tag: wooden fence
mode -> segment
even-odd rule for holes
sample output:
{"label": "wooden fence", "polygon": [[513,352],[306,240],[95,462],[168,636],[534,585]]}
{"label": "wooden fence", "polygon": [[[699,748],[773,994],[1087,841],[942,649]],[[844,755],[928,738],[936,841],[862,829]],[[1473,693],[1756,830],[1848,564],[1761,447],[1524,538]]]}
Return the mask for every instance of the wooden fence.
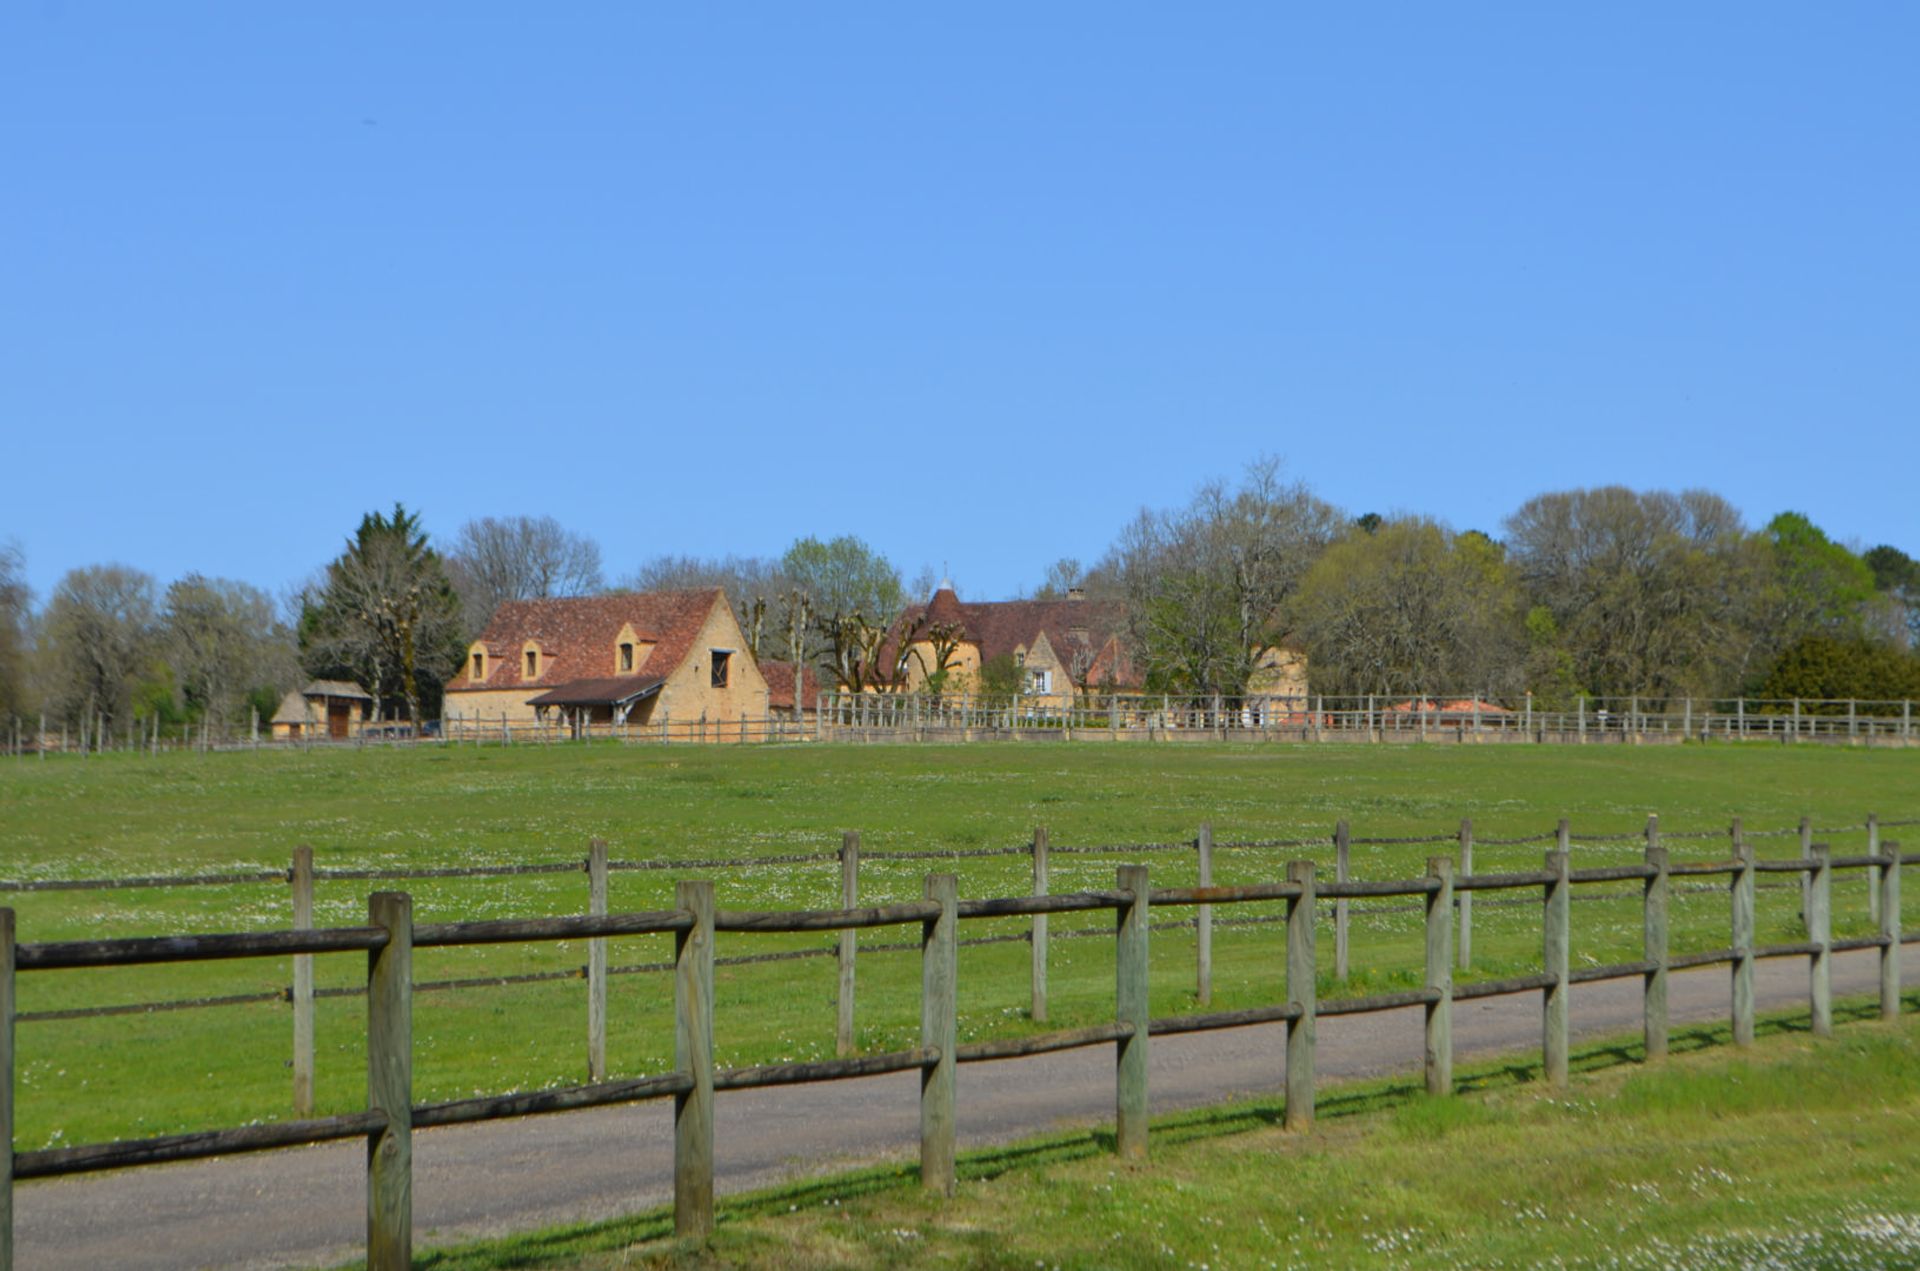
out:
{"label": "wooden fence", "polygon": [[[1482,875],[1456,871],[1451,856],[1431,857],[1421,878],[1320,881],[1312,861],[1288,862],[1284,881],[1246,886],[1152,888],[1145,864],[1121,864],[1111,890],[961,900],[954,874],[927,875],[921,901],[825,911],[718,910],[711,881],[679,881],[673,910],[414,925],[409,895],[382,891],[369,897],[367,923],[357,927],[16,944],[14,911],[0,908],[0,1137],[0,1271],[13,1271],[13,1181],[354,1138],[367,1141],[367,1264],[382,1271],[410,1266],[413,1129],[667,1098],[674,1099],[675,1228],[683,1236],[702,1237],[714,1225],[713,1101],[717,1091],[838,1080],[896,1071],[920,1072],[921,1174],[925,1187],[944,1194],[955,1187],[955,1065],[1095,1046],[1115,1047],[1116,1151],[1140,1159],[1147,1151],[1149,1038],[1281,1021],[1286,1025],[1285,1121],[1303,1132],[1313,1120],[1315,1027],[1319,1017],[1422,1007],[1426,1088],[1438,1096],[1452,1092],[1452,1004],[1458,1000],[1535,991],[1543,995],[1543,1072],[1556,1087],[1568,1079],[1570,985],[1623,978],[1643,981],[1645,1054],[1656,1059],[1667,1052],[1669,972],[1714,964],[1732,968],[1731,1016],[1736,1044],[1754,1037],[1754,963],[1764,958],[1807,957],[1813,1032],[1832,1032],[1831,955],[1854,948],[1879,950],[1881,1014],[1891,1019],[1900,1010],[1900,946],[1920,939],[1900,926],[1900,846],[1885,841],[1874,854],[1835,858],[1824,843],[1810,843],[1805,859],[1757,861],[1750,842],[1736,841],[1731,859],[1675,864],[1655,832],[1640,863],[1573,870],[1563,826],[1541,869]],[[347,1115],[13,1153],[15,978],[60,969],[340,953],[366,953],[368,1106]],[[675,1062],[671,1073],[427,1104],[412,1103],[412,951],[419,948],[648,935],[674,936]],[[922,965],[922,1019],[919,1046],[833,1060],[715,1069],[712,1054],[716,933],[850,932],[917,925]],[[958,930],[960,921],[1092,911],[1115,913],[1115,1009],[1112,1023],[1023,1037],[957,1043]],[[1285,902],[1285,973],[1277,1001],[1250,1009],[1151,1018],[1148,1006],[1150,912],[1274,901]],[[1320,900],[1413,897],[1425,912],[1425,974],[1421,989],[1318,1002],[1315,915]],[[1539,893],[1543,960],[1540,971],[1455,987],[1453,901],[1478,891]],[[1569,905],[1576,885],[1641,882],[1644,956],[1636,961],[1571,970]],[[1676,956],[1668,946],[1669,895],[1675,878],[1729,879],[1729,945]],[[1766,946],[1754,944],[1756,875],[1789,873],[1805,880],[1807,941]],[[1832,938],[1832,873],[1868,870],[1878,901],[1878,935],[1844,940]]]}
{"label": "wooden fence", "polygon": [[400,720],[360,725],[348,739],[263,737],[259,719],[218,732],[204,723],[163,734],[154,720],[115,724],[100,717],[70,726],[12,717],[0,741],[15,758],[53,754],[146,753],[272,748],[305,750],[386,745],[545,744],[608,740],[637,744],[759,744],[810,741],[916,742],[1056,740],[1173,742],[1214,740],[1580,744],[1755,740],[1904,747],[1918,743],[1912,701],[1851,699],[1701,699],[1579,698],[1566,709],[1536,708],[1530,696],[1507,700],[1477,693],[1393,696],[1253,695],[1240,698],[1091,693],[1067,703],[1055,695],[987,698],[954,694],[833,692],[818,694],[812,709],[797,719],[793,712],[679,717],[663,711],[647,722],[537,722],[476,714],[442,718],[419,729]]}
{"label": "wooden fence", "polygon": [[[610,874],[629,871],[722,870],[826,864],[838,867],[841,906],[852,911],[859,903],[861,862],[1026,857],[1031,865],[1031,895],[1048,895],[1052,855],[1134,856],[1192,852],[1200,888],[1212,887],[1215,853],[1332,848],[1335,883],[1352,882],[1352,848],[1457,846],[1456,872],[1471,876],[1475,849],[1551,844],[1570,854],[1577,845],[1724,840],[1732,852],[1751,839],[1798,836],[1801,861],[1811,862],[1814,837],[1855,832],[1861,827],[1816,827],[1803,815],[1795,828],[1747,829],[1737,816],[1726,829],[1661,833],[1658,816],[1649,816],[1642,836],[1578,835],[1565,817],[1551,833],[1478,839],[1471,819],[1461,820],[1457,834],[1389,837],[1355,836],[1342,818],[1327,837],[1215,841],[1211,823],[1203,823],[1192,840],[1112,845],[1052,845],[1047,827],[1036,827],[1028,844],[972,849],[863,850],[859,831],[846,831],[838,851],[722,859],[614,859],[604,839],[591,839],[585,860],[455,867],[315,868],[310,846],[297,846],[286,871],[86,879],[0,880],[0,894],[185,888],[258,884],[287,884],[292,929],[311,930],[316,882],[397,882],[445,879],[496,879],[585,873],[587,916],[608,915]],[[285,1002],[291,1005],[292,1112],[300,1118],[315,1110],[315,999],[362,995],[365,987],[315,988],[312,954],[295,953],[291,985],[259,992],[17,1012],[17,1023],[51,1023],[86,1018]],[[609,978],[614,975],[673,972],[672,961],[611,964],[605,938],[587,940],[587,963],[575,968],[413,982],[411,992],[459,991],[583,979],[587,988],[586,1075],[590,1083],[607,1078],[606,1027]],[[902,944],[858,945],[854,928],[846,928],[831,946],[718,958],[718,965],[743,965],[833,957],[838,963],[836,1050],[842,1057],[854,1055],[858,955],[903,950]],[[961,940],[963,948],[1022,941],[1031,945],[1030,1018],[1047,1023],[1050,950],[1055,940],[1100,936],[1098,929],[1052,933],[1046,910],[1032,915],[1029,931]],[[1183,929],[1195,932],[1195,995],[1201,1005],[1211,1002],[1214,918],[1211,902],[1199,902],[1190,917],[1154,923],[1155,931]],[[1350,898],[1328,892],[1333,932],[1333,979],[1344,984],[1350,977]],[[1461,971],[1472,970],[1473,898],[1469,889],[1454,896],[1456,964]],[[1878,855],[1881,829],[1920,824],[1920,819],[1884,821],[1870,813],[1864,820],[1868,856]],[[1878,878],[1868,871],[1868,920],[1880,917]],[[1276,915],[1218,919],[1220,925],[1253,926],[1280,922]]]}

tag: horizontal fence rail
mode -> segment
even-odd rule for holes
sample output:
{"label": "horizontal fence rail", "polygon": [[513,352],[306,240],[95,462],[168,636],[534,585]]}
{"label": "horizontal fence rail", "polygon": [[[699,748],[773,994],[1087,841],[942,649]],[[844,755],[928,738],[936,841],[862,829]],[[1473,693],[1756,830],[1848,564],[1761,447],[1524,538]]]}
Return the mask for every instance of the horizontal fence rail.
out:
{"label": "horizontal fence rail", "polygon": [[[1900,947],[1920,937],[1901,928],[1899,844],[1886,840],[1864,855],[1835,857],[1825,842],[1809,842],[1802,860],[1761,862],[1737,832],[1730,859],[1677,867],[1650,825],[1641,863],[1574,870],[1564,846],[1546,852],[1542,869],[1476,874],[1457,870],[1454,856],[1430,856],[1422,876],[1388,880],[1321,880],[1313,861],[1288,862],[1285,881],[1248,886],[1152,888],[1145,864],[1121,864],[1112,889],[961,900],[953,874],[927,875],[923,901],[826,910],[748,911],[718,909],[711,881],[679,882],[674,910],[418,925],[406,893],[374,893],[366,926],[113,940],[17,943],[14,910],[0,908],[0,1129],[8,1146],[0,1170],[0,1271],[12,1271],[13,1181],[353,1138],[368,1142],[367,1263],[383,1270],[411,1264],[412,1129],[669,1098],[674,1101],[675,1227],[681,1236],[704,1236],[713,1226],[713,1100],[716,1091],[823,1082],[908,1070],[921,1073],[921,1176],[928,1189],[949,1194],[954,1186],[955,1065],[1110,1044],[1116,1053],[1115,1148],[1122,1157],[1144,1157],[1146,1150],[1149,1038],[1278,1022],[1286,1029],[1285,1120],[1291,1129],[1309,1129],[1313,1118],[1315,1023],[1319,1017],[1421,1008],[1427,1085],[1435,1096],[1452,1092],[1452,1002],[1501,994],[1543,994],[1542,1070],[1554,1086],[1567,1082],[1570,985],[1620,979],[1641,979],[1646,1055],[1653,1060],[1667,1053],[1667,976],[1678,968],[1725,964],[1731,968],[1731,1013],[1736,1044],[1753,1040],[1753,964],[1765,958],[1807,958],[1813,1032],[1832,1030],[1831,957],[1836,950],[1879,950],[1881,1015],[1900,1010]],[[26,973],[237,957],[339,954],[366,953],[368,1106],[337,1116],[25,1152],[13,1152],[16,976]],[[674,936],[674,1070],[642,1077],[425,1104],[412,1101],[411,955],[416,948],[637,934]],[[719,1070],[713,1061],[715,935],[721,930],[756,934],[837,931],[918,926],[922,971],[922,1024],[919,1045],[884,1053]],[[1116,1005],[1112,1022],[1034,1036],[957,1042],[958,926],[963,920],[1111,910],[1115,951]],[[1285,957],[1279,1000],[1252,1008],[1151,1018],[1147,994],[1151,911],[1277,901],[1285,905]],[[1425,913],[1424,984],[1417,988],[1320,1002],[1315,934],[1323,899],[1411,896]],[[1537,892],[1541,915],[1541,971],[1455,986],[1455,900],[1475,892]],[[1638,881],[1645,929],[1642,959],[1571,970],[1568,907],[1575,887]],[[1671,879],[1687,875],[1726,879],[1731,942],[1725,948],[1674,954],[1667,941]],[[1791,872],[1806,880],[1806,940],[1760,946],[1754,940],[1755,879],[1760,872]],[[1831,885],[1835,870],[1866,870],[1876,902],[1877,936],[1837,941],[1832,936]],[[1044,866],[1044,833],[1034,860]]]}

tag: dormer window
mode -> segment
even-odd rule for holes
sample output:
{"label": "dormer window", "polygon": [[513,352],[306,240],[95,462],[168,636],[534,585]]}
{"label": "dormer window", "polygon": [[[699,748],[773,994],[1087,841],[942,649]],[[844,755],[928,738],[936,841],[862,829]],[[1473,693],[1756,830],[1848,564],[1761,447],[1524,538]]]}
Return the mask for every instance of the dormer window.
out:
{"label": "dormer window", "polygon": [[471,677],[475,680],[483,680],[485,676],[485,655],[480,652],[474,652],[471,657]]}
{"label": "dormer window", "polygon": [[619,646],[619,653],[618,664],[620,672],[631,672],[634,668],[634,650],[632,642],[622,642]]}
{"label": "dormer window", "polygon": [[525,655],[525,676],[529,679],[538,678],[538,665],[539,653],[534,650],[526,650]]}

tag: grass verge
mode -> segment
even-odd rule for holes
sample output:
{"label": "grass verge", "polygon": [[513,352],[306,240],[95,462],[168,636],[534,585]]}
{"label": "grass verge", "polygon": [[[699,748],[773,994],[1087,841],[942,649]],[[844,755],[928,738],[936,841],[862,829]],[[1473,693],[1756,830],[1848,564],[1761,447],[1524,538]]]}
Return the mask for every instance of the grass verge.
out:
{"label": "grass verge", "polygon": [[1459,1097],[1431,1099],[1411,1080],[1356,1083],[1324,1091],[1312,1135],[1285,1133],[1276,1101],[1245,1102],[1155,1120],[1150,1164],[1117,1163],[1106,1131],[1055,1135],[963,1155],[958,1196],[945,1201],[920,1193],[911,1169],[888,1165],[723,1200],[719,1230],[705,1246],[673,1240],[670,1210],[426,1253],[417,1264],[439,1271],[569,1268],[1202,1267],[1920,1267],[1920,1016],[1880,1024],[1866,1001],[1843,1003],[1835,1039],[1811,1039],[1803,1012],[1767,1016],[1755,1048],[1734,1050],[1723,1025],[1676,1031],[1673,1058],[1649,1068],[1632,1062],[1638,1042],[1625,1037],[1580,1048],[1570,1089],[1556,1094],[1511,1060],[1463,1069]]}

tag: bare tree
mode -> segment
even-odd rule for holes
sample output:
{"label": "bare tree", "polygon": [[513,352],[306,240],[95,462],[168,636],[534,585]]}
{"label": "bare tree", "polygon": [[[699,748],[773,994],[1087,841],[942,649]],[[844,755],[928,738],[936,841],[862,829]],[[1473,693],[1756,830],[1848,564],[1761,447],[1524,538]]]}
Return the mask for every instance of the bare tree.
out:
{"label": "bare tree", "polygon": [[0,715],[25,714],[29,706],[28,670],[31,606],[31,593],[26,584],[24,555],[15,543],[0,543]]}
{"label": "bare tree", "polygon": [[1060,558],[1047,567],[1041,584],[1034,594],[1034,599],[1045,600],[1064,599],[1072,589],[1080,587],[1087,573],[1079,560],[1074,558]]}
{"label": "bare tree", "polygon": [[648,561],[620,581],[620,590],[641,592],[700,589],[718,587],[724,591],[757,659],[766,654],[767,618],[772,606],[783,601],[793,587],[780,562],[763,557],[733,556],[706,558],[687,555],[663,555]]}
{"label": "bare tree", "polygon": [[268,594],[245,583],[192,574],[173,583],[165,594],[160,624],[161,647],[182,692],[217,727],[236,719],[249,691],[267,687],[280,692],[292,686],[300,672],[291,631],[276,618],[274,601]]}
{"label": "bare tree", "polygon": [[602,588],[600,548],[592,539],[571,533],[550,516],[472,519],[463,525],[446,560],[446,570],[460,596],[471,635],[477,635],[502,601],[594,594]]}
{"label": "bare tree", "polygon": [[1264,655],[1281,644],[1291,632],[1286,607],[1305,572],[1338,531],[1343,518],[1302,484],[1283,482],[1278,461],[1267,457],[1251,464],[1237,488],[1218,481],[1204,487],[1186,509],[1164,513],[1144,511],[1124,531],[1103,571],[1119,580],[1129,603],[1130,635],[1148,676],[1198,692],[1240,696]]}
{"label": "bare tree", "polygon": [[74,569],[63,577],[50,598],[42,631],[48,702],[61,717],[76,722],[99,715],[112,727],[130,720],[136,686],[153,672],[155,647],[154,584],[150,575],[123,565],[113,564]]}
{"label": "bare tree", "polygon": [[1442,690],[1506,692],[1520,687],[1525,651],[1521,633],[1519,599],[1496,545],[1477,533],[1456,535],[1425,517],[1377,521],[1372,530],[1356,526],[1322,555],[1303,580],[1294,608],[1309,655],[1309,672],[1316,689],[1338,693],[1411,694]]}

